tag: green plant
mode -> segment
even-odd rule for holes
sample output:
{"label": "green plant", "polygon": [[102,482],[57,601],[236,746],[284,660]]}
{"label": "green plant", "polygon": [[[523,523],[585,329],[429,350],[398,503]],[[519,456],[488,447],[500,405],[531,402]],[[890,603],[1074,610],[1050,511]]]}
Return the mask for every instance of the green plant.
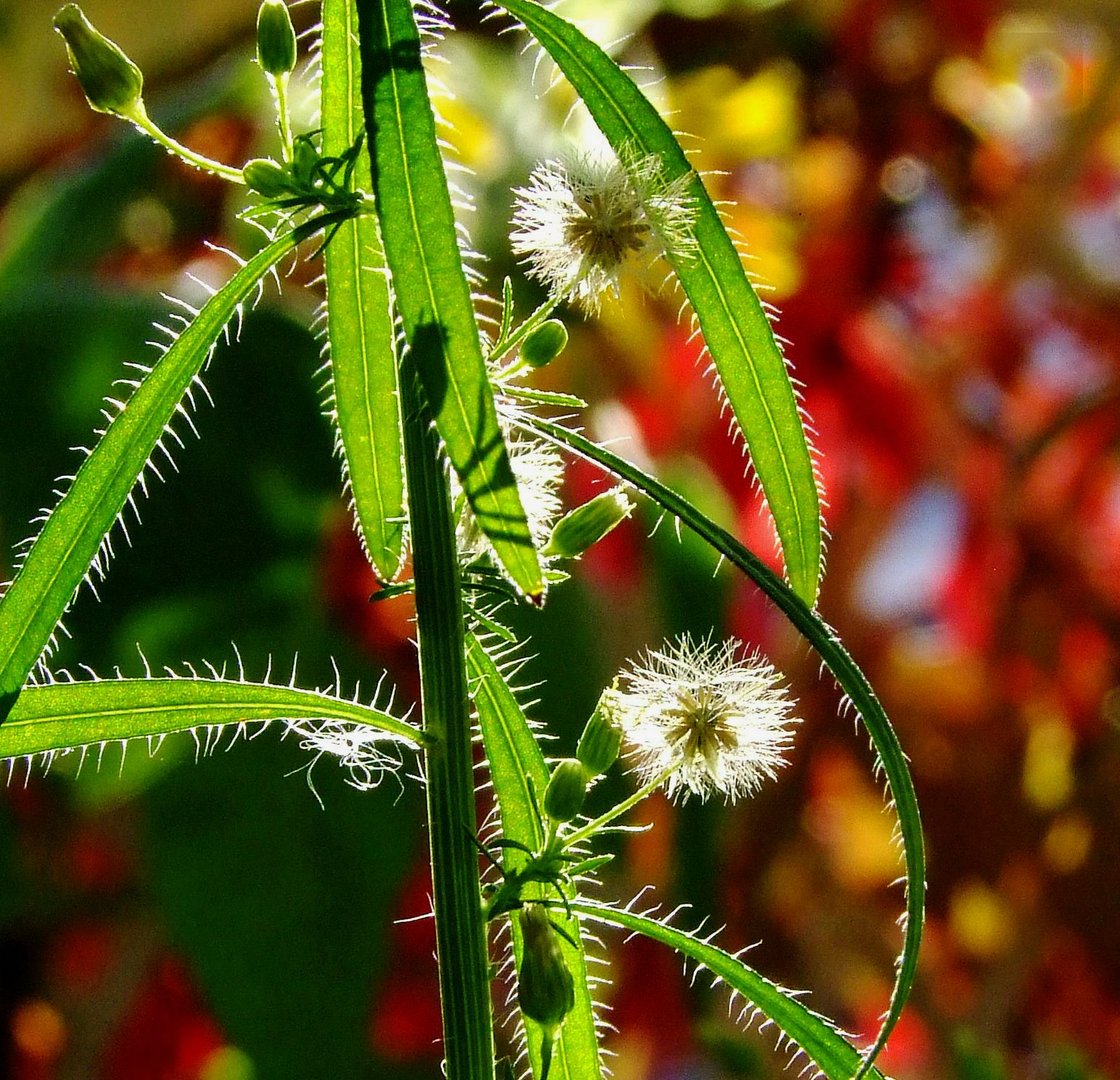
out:
{"label": "green plant", "polygon": [[[268,240],[198,311],[190,307],[162,355],[134,381],[126,401],[109,400],[108,424],[25,553],[0,602],[0,757],[36,758],[177,732],[279,721],[368,780],[408,751],[422,754],[426,787],[447,1073],[458,1080],[495,1075],[491,953],[495,927],[508,923],[530,1069],[536,1078],[601,1076],[599,1036],[584,952],[585,928],[595,922],[646,935],[680,952],[773,1022],[830,1078],[869,1074],[910,993],[921,935],[925,863],[917,806],[904,756],[874,693],[834,632],[814,611],[823,561],[820,503],[810,448],[781,350],[718,213],[671,131],[627,75],[573,25],[531,0],[506,0],[497,7],[527,30],[573,86],[613,151],[544,164],[520,194],[511,243],[550,294],[537,310],[518,318],[507,279],[496,329],[480,329],[481,286],[463,252],[424,68],[425,36],[443,29],[441,12],[426,0],[323,0],[321,131],[293,133],[287,95],[295,39],[283,3],[265,0],[258,24],[258,57],[277,105],[280,155],[236,167],[202,157],[163,133],[147,116],[139,70],[70,4],[55,19],[92,107],[119,115],[192,165],[253,192],[245,217],[264,228]],[[821,656],[866,725],[896,809],[906,861],[905,935],[891,1004],[876,1040],[862,1056],[827,1022],[708,939],[643,914],[587,899],[585,884],[610,858],[596,847],[602,835],[656,788],[681,797],[747,796],[778,768],[791,736],[792,705],[769,666],[730,643],[683,640],[654,651],[606,688],[573,757],[549,763],[511,685],[515,668],[504,660],[520,643],[502,621],[503,604],[544,604],[549,587],[563,588],[565,561],[577,558],[630,512],[629,493],[650,499],[756,582]],[[415,596],[422,725],[332,693],[222,678],[154,678],[72,682],[52,676],[53,635],[82,585],[106,575],[114,532],[184,421],[216,341],[286,258],[324,258],[332,415],[358,534],[382,586],[377,603]],[[593,311],[633,257],[665,260],[687,298],[773,514],[789,583],[683,498],[641,469],[540,411],[583,407],[570,395],[535,389],[524,381],[566,347],[561,305]],[[616,477],[622,487],[558,520],[559,449],[588,458]],[[596,779],[613,766],[622,746],[636,763],[641,782],[633,794],[591,818],[580,816]],[[496,838],[480,838],[471,746],[476,719],[501,826]]]}

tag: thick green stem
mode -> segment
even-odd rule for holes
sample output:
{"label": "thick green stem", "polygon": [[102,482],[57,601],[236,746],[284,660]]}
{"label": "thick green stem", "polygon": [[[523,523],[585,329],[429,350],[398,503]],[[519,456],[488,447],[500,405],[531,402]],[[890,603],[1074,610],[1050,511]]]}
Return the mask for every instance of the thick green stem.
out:
{"label": "thick green stem", "polygon": [[405,459],[412,539],[423,727],[433,742],[425,755],[434,909],[444,1032],[447,1080],[494,1080],[494,1047],[488,957],[480,895],[478,855],[474,842],[476,815],[460,580],[446,464],[417,378],[412,351],[402,369],[401,385]]}

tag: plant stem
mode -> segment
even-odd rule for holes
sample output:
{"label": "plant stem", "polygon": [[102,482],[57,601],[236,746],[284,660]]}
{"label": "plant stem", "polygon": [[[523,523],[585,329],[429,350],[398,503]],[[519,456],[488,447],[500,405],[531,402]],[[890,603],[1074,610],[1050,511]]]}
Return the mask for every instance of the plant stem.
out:
{"label": "plant stem", "polygon": [[671,766],[653,778],[627,798],[605,812],[587,825],[572,833],[560,838],[561,845],[565,850],[592,836],[598,831],[631,809],[663,785],[675,769]]}
{"label": "plant stem", "polygon": [[128,119],[142,132],[171,153],[193,167],[239,185],[245,183],[242,171],[194,152],[170,136],[151,120],[141,105],[140,108],[128,115]]}
{"label": "plant stem", "polygon": [[477,828],[460,579],[447,472],[429,409],[422,398],[413,349],[406,358],[401,373],[403,440],[411,525],[423,727],[433,742],[425,752],[431,861],[447,1080],[493,1080],[494,1049],[488,956],[480,893],[478,854],[473,839]]}
{"label": "plant stem", "polygon": [[292,160],[294,148],[287,91],[288,75],[280,77],[271,76],[269,80],[272,84],[277,110],[277,119],[282,148],[283,161],[288,162]]}

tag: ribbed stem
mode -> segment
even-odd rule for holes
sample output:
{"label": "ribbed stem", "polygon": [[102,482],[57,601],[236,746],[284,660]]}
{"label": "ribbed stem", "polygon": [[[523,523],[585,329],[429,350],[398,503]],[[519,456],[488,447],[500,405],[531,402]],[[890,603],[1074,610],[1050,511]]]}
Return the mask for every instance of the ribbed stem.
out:
{"label": "ribbed stem", "polygon": [[430,843],[447,1080],[493,1080],[494,1048],[488,957],[480,895],[478,854],[474,844],[476,815],[460,580],[446,466],[410,353],[402,368],[401,383],[405,459],[412,541],[423,728],[433,740],[425,755]]}

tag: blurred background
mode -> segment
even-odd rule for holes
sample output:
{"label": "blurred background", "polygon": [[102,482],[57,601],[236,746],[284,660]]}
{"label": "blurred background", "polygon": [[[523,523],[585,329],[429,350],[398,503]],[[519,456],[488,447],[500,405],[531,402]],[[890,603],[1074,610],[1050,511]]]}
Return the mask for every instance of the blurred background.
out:
{"label": "blurred background", "polygon": [[[875,683],[911,759],[929,842],[929,920],[916,991],[881,1065],[897,1078],[1085,1080],[1120,1075],[1120,762],[1117,633],[1120,622],[1120,7],[1108,0],[1014,4],[990,0],[568,0],[559,6],[630,65],[693,145],[773,301],[818,432],[832,537],[821,607]],[[438,1010],[430,924],[403,921],[428,910],[423,802],[413,784],[356,793],[336,767],[272,733],[198,761],[189,738],[156,756],[107,748],[100,769],[12,769],[0,797],[0,1076],[21,1080],[269,1080],[438,1077]],[[897,948],[900,864],[867,748],[805,647],[753,588],[644,509],[588,556],[543,612],[514,615],[532,641],[539,716],[568,753],[600,690],[625,659],[677,632],[736,634],[786,672],[803,717],[790,767],[755,800],[740,806],[646,804],[656,828],[623,844],[606,892],[626,899],[644,884],[727,927],[722,940],[783,985],[812,990],[811,1005],[866,1038],[886,1005]],[[330,683],[332,656],[350,684],[389,671],[404,704],[416,691],[407,607],[366,602],[374,586],[345,514],[317,383],[318,345],[306,328],[319,297],[294,281],[247,320],[239,345],[218,351],[207,380],[213,395],[170,483],[155,490],[100,594],[76,605],[59,665],[141,674],[138,644],[153,665],[232,661],[235,641],[251,676],[294,662],[305,685]],[[99,421],[98,402],[168,308],[161,296],[228,272],[206,240],[249,253],[258,235],[237,222],[238,195],[182,167],[84,104],[50,24],[54,0],[0,1],[0,580],[10,576],[12,548]],[[629,447],[767,558],[773,542],[675,301],[632,280],[594,323],[571,319],[572,347],[543,380],[592,400],[589,426]],[[191,146],[234,164],[275,147],[267,91],[250,59],[255,0],[89,0],[87,14],[145,68],[150,111]],[[581,141],[587,126],[561,90],[546,99],[519,42],[458,1],[442,100],[479,209],[470,225],[495,287],[510,272],[523,312],[540,298],[511,261],[505,239],[512,195],[535,161]],[[651,945],[611,941],[614,1074],[622,1080],[766,1078],[783,1074],[785,1056],[727,1020],[724,995],[689,987],[676,958]],[[603,477],[578,462],[567,473],[572,504],[603,488]]]}

